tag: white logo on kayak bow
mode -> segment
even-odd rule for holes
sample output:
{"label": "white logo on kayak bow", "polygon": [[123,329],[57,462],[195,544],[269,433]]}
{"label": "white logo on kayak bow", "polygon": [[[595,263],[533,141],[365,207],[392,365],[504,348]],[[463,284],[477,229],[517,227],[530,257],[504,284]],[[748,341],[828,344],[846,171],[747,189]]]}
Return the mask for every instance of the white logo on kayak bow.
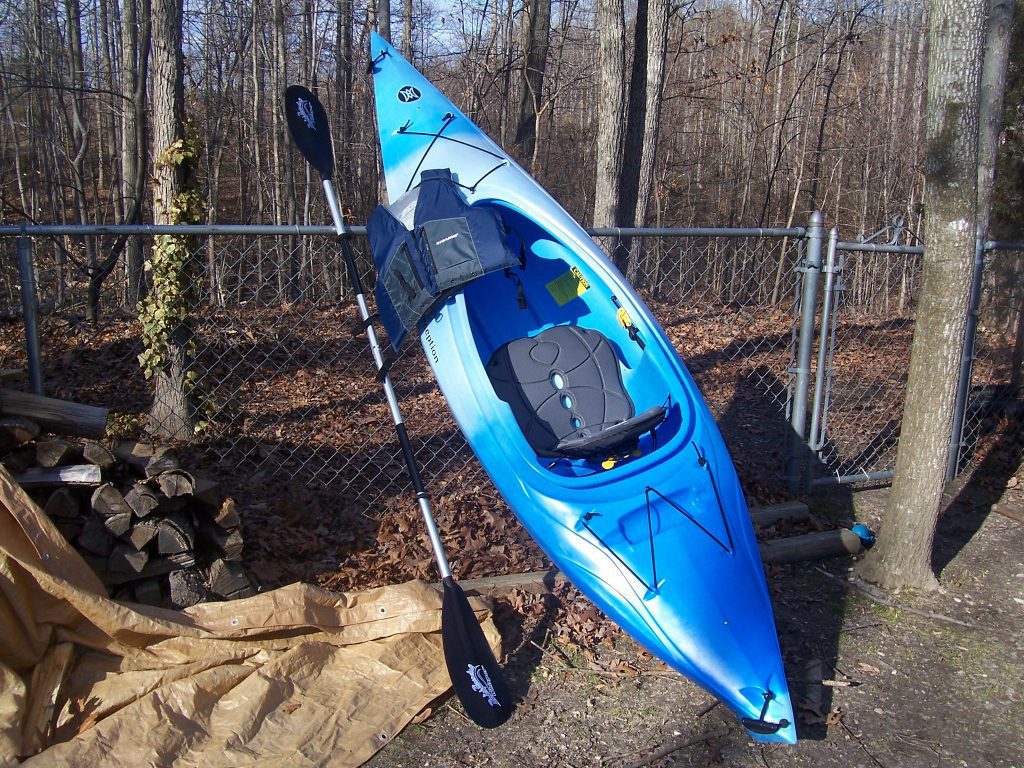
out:
{"label": "white logo on kayak bow", "polygon": [[401,88],[398,92],[398,99],[404,103],[409,103],[418,100],[421,96],[420,90],[413,86],[408,85]]}
{"label": "white logo on kayak bow", "polygon": [[309,129],[314,131],[316,130],[315,117],[311,101],[299,97],[296,102],[297,113]]}
{"label": "white logo on kayak bow", "polygon": [[459,236],[458,233],[454,233],[436,242],[434,246],[439,246],[445,243],[455,239]]}
{"label": "white logo on kayak bow", "polygon": [[472,682],[472,689],[481,694],[482,697],[486,699],[489,705],[493,707],[499,707],[500,703],[497,698],[492,682],[487,672],[482,665],[477,665],[469,664],[467,667],[467,672]]}

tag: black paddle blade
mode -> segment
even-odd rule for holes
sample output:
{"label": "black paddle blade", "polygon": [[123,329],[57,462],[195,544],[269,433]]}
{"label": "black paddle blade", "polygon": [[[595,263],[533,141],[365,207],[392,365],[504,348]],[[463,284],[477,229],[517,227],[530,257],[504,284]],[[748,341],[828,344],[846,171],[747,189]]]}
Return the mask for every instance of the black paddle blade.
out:
{"label": "black paddle blade", "polygon": [[305,158],[319,173],[323,179],[331,179],[334,169],[334,158],[329,123],[324,107],[313,93],[303,86],[291,85],[285,90],[285,109],[287,122],[292,139]]}
{"label": "black paddle blade", "polygon": [[455,692],[471,720],[483,728],[494,728],[504,723],[510,716],[513,708],[511,694],[491,649],[461,587],[449,576],[443,580],[442,634],[444,654]]}

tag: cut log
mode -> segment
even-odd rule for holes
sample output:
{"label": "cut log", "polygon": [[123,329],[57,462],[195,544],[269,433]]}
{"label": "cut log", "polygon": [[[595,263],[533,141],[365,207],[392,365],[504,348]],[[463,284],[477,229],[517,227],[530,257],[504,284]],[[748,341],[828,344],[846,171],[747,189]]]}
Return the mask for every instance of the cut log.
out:
{"label": "cut log", "polygon": [[137,549],[141,550],[151,541],[157,536],[158,530],[156,522],[144,521],[134,525],[127,537],[128,542]]}
{"label": "cut log", "polygon": [[94,566],[102,581],[108,587],[117,586],[131,582],[158,577],[163,578],[168,574],[188,566],[174,562],[168,558],[150,556],[148,561],[139,573],[115,573],[105,569],[105,560]]}
{"label": "cut log", "polygon": [[809,533],[803,535],[771,540],[759,544],[761,555],[764,562],[775,564],[801,562],[840,556],[861,554],[863,547],[860,537],[848,529]]}
{"label": "cut log", "polygon": [[226,530],[211,523],[206,523],[199,526],[197,533],[197,547],[202,551],[219,556],[226,560],[232,561],[241,559],[244,541],[240,529]]}
{"label": "cut log", "polygon": [[237,528],[240,524],[240,519],[235,502],[232,498],[227,498],[221,505],[218,511],[213,518],[214,522],[218,524],[221,528],[230,529]]}
{"label": "cut log", "polygon": [[35,467],[35,460],[36,458],[34,445],[28,444],[12,451],[5,456],[2,461],[5,468],[10,472],[15,475],[22,473],[31,468]]}
{"label": "cut log", "polygon": [[95,555],[105,557],[109,555],[113,547],[114,538],[106,528],[102,519],[95,516],[89,516],[84,520],[82,531],[77,538],[78,545],[86,551]]}
{"label": "cut log", "polygon": [[117,542],[112,549],[107,562],[107,570],[114,573],[140,574],[150,558],[146,551],[137,549],[127,543]]}
{"label": "cut log", "polygon": [[59,519],[55,521],[57,527],[64,539],[69,542],[75,542],[80,535],[84,527],[82,518],[76,518],[72,519]]}
{"label": "cut log", "polygon": [[810,515],[807,504],[797,501],[789,501],[750,509],[751,522],[756,526],[767,526],[784,519],[799,521],[808,519]]}
{"label": "cut log", "polygon": [[62,440],[48,440],[35,443],[37,465],[44,467],[54,467],[69,464],[77,460],[81,455],[80,447]]}
{"label": "cut log", "polygon": [[195,548],[195,534],[193,526],[187,515],[181,512],[173,512],[157,522],[157,549],[160,554],[167,555],[190,552]]}
{"label": "cut log", "polygon": [[60,434],[74,435],[98,439],[104,436],[108,413],[107,409],[33,394],[6,388],[0,388],[0,414],[30,418],[48,431]]}
{"label": "cut log", "polygon": [[156,481],[160,489],[167,498],[174,498],[193,495],[195,488],[195,480],[190,473],[179,469],[174,469],[165,471],[156,476]]}
{"label": "cut log", "polygon": [[76,517],[80,514],[80,505],[78,500],[70,488],[62,487],[53,491],[48,497],[44,507],[45,512],[51,519],[72,519]]}
{"label": "cut log", "polygon": [[100,443],[93,441],[88,441],[83,444],[82,449],[83,459],[87,462],[98,466],[105,470],[111,469],[115,466],[116,460],[113,453],[105,446]]}
{"label": "cut log", "polygon": [[130,511],[105,516],[104,525],[110,533],[116,537],[120,537],[129,531],[132,521],[132,515]]}
{"label": "cut log", "polygon": [[163,446],[156,449],[145,465],[144,470],[146,476],[151,478],[166,472],[180,468],[180,462],[177,451],[173,447]]}
{"label": "cut log", "polygon": [[29,419],[15,416],[0,417],[0,453],[6,453],[20,446],[37,439],[41,430],[39,424]]}
{"label": "cut log", "polygon": [[71,465],[62,467],[48,468],[30,468],[16,475],[14,479],[25,488],[68,485],[99,485],[102,481],[102,473],[100,467],[93,465]]}
{"label": "cut log", "polygon": [[206,590],[198,573],[190,570],[183,570],[171,573],[168,578],[169,594],[172,607],[179,609],[186,608],[197,604],[206,598]]}
{"label": "cut log", "polygon": [[105,516],[127,514],[131,515],[133,510],[117,487],[110,483],[103,483],[93,493],[91,499],[91,507],[98,514]]}
{"label": "cut log", "polygon": [[205,506],[214,510],[219,510],[225,499],[222,487],[215,481],[206,478],[193,476],[194,482],[194,487],[193,494],[196,500]]}
{"label": "cut log", "polygon": [[147,579],[138,582],[133,585],[132,591],[135,601],[146,605],[159,606],[163,604],[163,591],[160,579]]}
{"label": "cut log", "polygon": [[142,482],[136,482],[124,495],[124,499],[137,517],[144,518],[157,509],[160,503],[160,499],[156,492],[146,484]]}
{"label": "cut log", "polygon": [[241,564],[220,559],[212,562],[209,573],[210,590],[215,594],[230,600],[254,595],[255,591],[247,574]]}

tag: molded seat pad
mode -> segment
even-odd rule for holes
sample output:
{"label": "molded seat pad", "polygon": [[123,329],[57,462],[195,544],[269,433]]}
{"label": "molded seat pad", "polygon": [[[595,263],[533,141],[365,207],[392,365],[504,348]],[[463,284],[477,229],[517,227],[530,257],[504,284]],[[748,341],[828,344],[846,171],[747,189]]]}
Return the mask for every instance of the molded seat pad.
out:
{"label": "molded seat pad", "polygon": [[665,418],[666,409],[660,405],[635,416],[634,405],[623,385],[618,358],[609,340],[598,331],[574,326],[554,326],[536,335],[511,341],[496,350],[487,365],[486,370],[498,396],[510,405],[519,426],[531,447],[542,457],[604,458],[618,449],[632,446],[642,434],[653,429]]}

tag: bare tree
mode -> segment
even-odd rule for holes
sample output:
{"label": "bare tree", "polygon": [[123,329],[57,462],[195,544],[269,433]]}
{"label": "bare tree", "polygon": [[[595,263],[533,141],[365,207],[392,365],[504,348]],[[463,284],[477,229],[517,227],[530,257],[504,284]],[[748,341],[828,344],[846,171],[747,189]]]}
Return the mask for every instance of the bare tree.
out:
{"label": "bare tree", "polygon": [[593,213],[594,226],[615,226],[621,164],[625,91],[624,79],[625,61],[624,41],[625,29],[623,0],[598,0],[598,25],[600,32],[600,78],[598,103],[596,161],[596,180]]}
{"label": "bare tree", "polygon": [[912,347],[908,385],[893,486],[879,540],[859,566],[861,576],[888,587],[938,588],[931,566],[931,551],[944,481],[960,358],[964,340],[977,221],[979,97],[986,1],[931,0],[928,4],[929,48],[926,128],[925,205],[925,234],[927,250],[923,265],[922,288]]}
{"label": "bare tree", "polygon": [[515,153],[524,165],[532,165],[531,160],[536,156],[537,120],[542,102],[547,58],[550,41],[551,19],[551,0],[528,0],[528,23],[525,29],[525,54],[519,93],[519,116],[514,142]]}

